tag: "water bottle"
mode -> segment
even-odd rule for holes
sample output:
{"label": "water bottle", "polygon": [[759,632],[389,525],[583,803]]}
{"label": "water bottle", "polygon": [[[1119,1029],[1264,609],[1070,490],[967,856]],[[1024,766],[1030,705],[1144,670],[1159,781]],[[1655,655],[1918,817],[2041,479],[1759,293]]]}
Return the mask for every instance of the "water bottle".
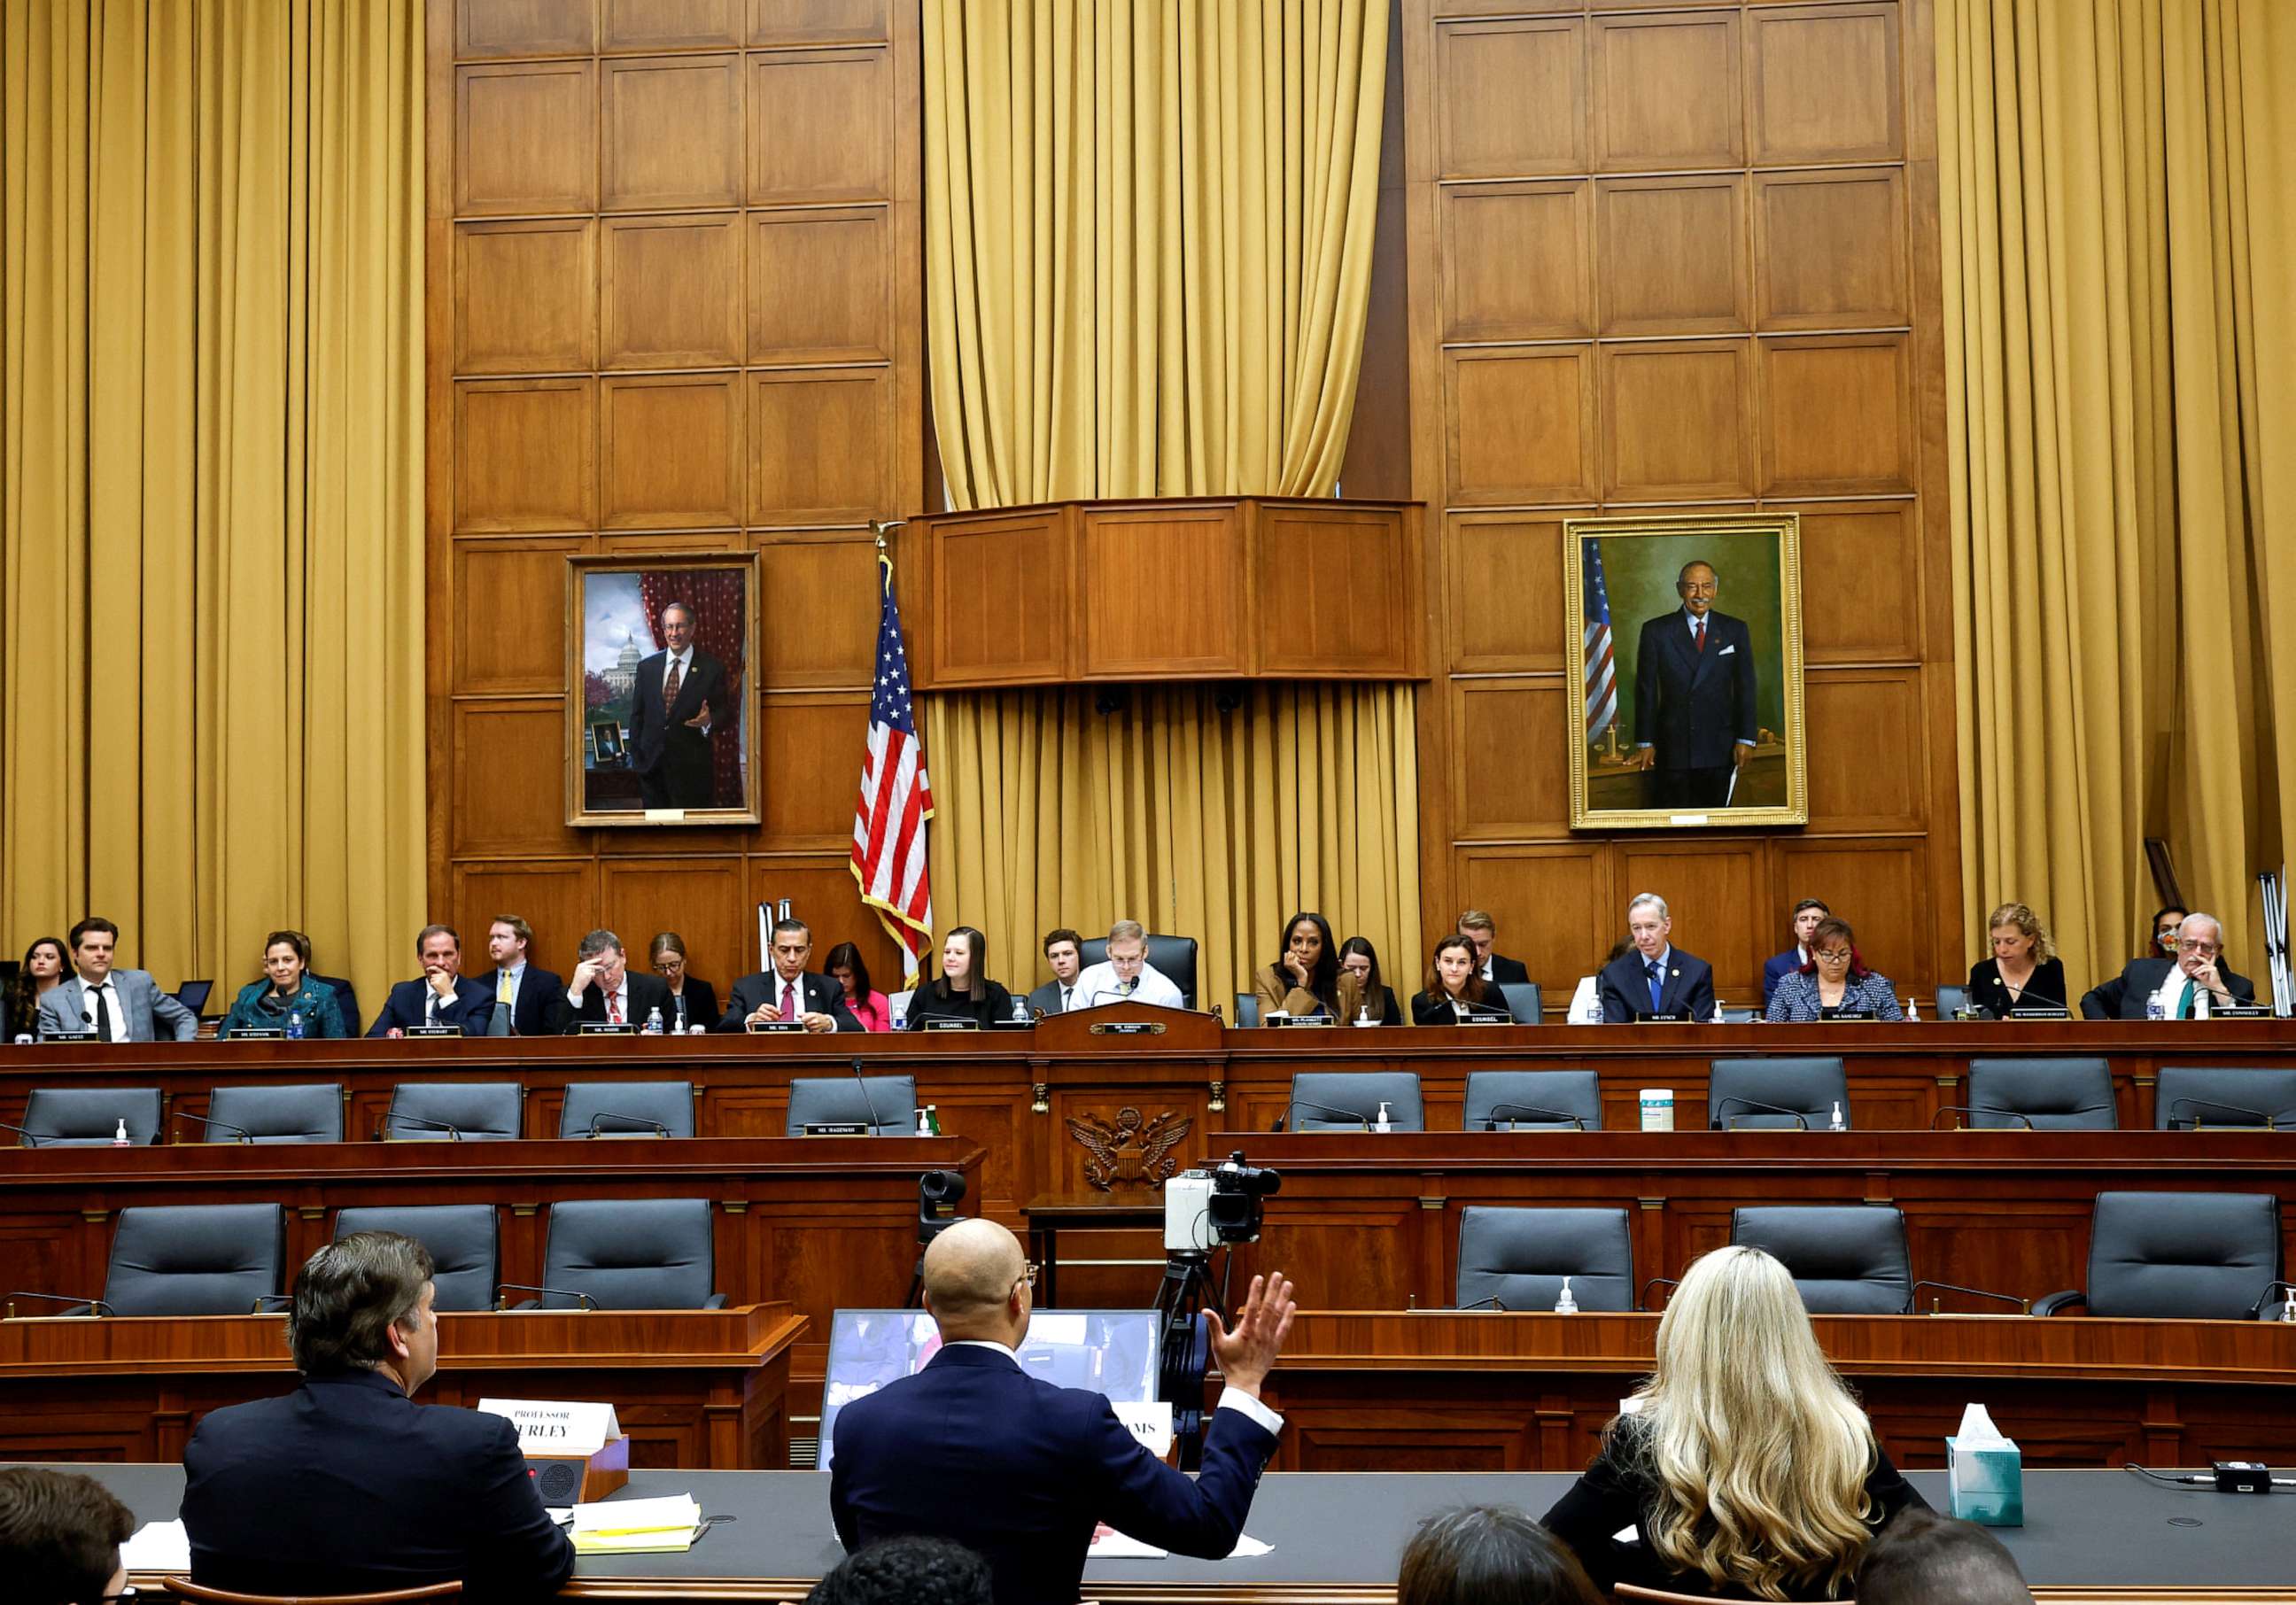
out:
{"label": "water bottle", "polygon": [[1837,1101],[1833,1103],[1829,1125],[1829,1131],[1842,1132],[1848,1129],[1841,1103]]}
{"label": "water bottle", "polygon": [[1389,1101],[1382,1100],[1379,1104],[1374,1125],[1374,1130],[1377,1133],[1391,1133],[1393,1129]]}
{"label": "water bottle", "polygon": [[1024,999],[1015,996],[1013,1001],[1013,1011],[1012,1019],[1013,1023],[1026,1025],[1029,1021]]}
{"label": "water bottle", "polygon": [[299,1041],[304,1039],[306,1032],[304,1016],[299,1009],[291,1012],[286,1024],[285,1036],[288,1040]]}
{"label": "water bottle", "polygon": [[2157,993],[2147,999],[2145,1018],[2150,1021],[2162,1021],[2167,1018],[2166,1006]]}
{"label": "water bottle", "polygon": [[938,1114],[937,1105],[928,1104],[925,1109],[931,1129],[930,1134],[936,1136],[944,1135]]}
{"label": "water bottle", "polygon": [[659,1036],[664,1033],[663,1019],[660,1007],[650,1008],[648,1016],[643,1028],[643,1034]]}
{"label": "water bottle", "polygon": [[1567,1274],[1563,1279],[1554,1313],[1563,1314],[1576,1314],[1580,1311],[1570,1286],[1570,1279]]}
{"label": "water bottle", "polygon": [[122,1117],[118,1122],[111,1145],[117,1147],[125,1147],[133,1145]]}

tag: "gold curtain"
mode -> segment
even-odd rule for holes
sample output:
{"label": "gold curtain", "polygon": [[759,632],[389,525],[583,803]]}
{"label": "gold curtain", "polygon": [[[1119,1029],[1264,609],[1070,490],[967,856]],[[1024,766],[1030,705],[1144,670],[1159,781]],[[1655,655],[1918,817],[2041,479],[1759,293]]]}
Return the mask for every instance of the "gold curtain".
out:
{"label": "gold curtain", "polygon": [[262,936],[275,926],[307,929],[324,970],[352,977],[366,1003],[405,962],[423,902],[422,30],[414,0],[291,0],[255,7],[218,0],[6,0],[0,119],[7,186],[0,233],[0,461],[5,479],[0,690],[7,710],[0,807],[6,852],[0,888],[12,951],[93,911],[121,923],[123,962],[152,969],[164,987],[194,975],[233,987],[258,974]]}
{"label": "gold curtain", "polygon": [[[951,504],[963,509],[1098,496],[1331,494],[1343,456],[1360,361],[1373,249],[1388,37],[1384,0],[925,0],[927,297],[933,411]],[[974,923],[989,935],[997,975],[1020,987],[1044,979],[1038,936],[1062,923],[1095,935],[1117,916],[1201,939],[1199,1003],[1220,1002],[1275,954],[1282,920],[1301,906],[1324,911],[1338,934],[1371,937],[1390,975],[1415,975],[1418,909],[1414,697],[1409,685],[1254,686],[1232,713],[1204,686],[1138,689],[1123,712],[1103,717],[1086,690],[927,697],[925,747],[938,804],[931,864],[940,929]]]}
{"label": "gold curtain", "polygon": [[2296,13],[2285,0],[1939,0],[1937,29],[1965,909],[1974,952],[1990,905],[2021,897],[2049,920],[2077,987],[2118,972],[2154,902],[2140,845],[2147,834],[2170,840],[2185,894],[2224,920],[2233,967],[2264,981],[2255,873],[2288,856],[2284,800],[2296,790]]}

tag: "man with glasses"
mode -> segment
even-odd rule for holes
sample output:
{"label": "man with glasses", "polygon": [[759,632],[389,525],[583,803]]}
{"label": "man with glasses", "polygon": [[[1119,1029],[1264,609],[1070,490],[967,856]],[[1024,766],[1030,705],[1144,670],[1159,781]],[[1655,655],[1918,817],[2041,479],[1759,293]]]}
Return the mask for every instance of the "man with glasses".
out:
{"label": "man with glasses", "polygon": [[135,1599],[135,1591],[127,1585],[119,1547],[134,1532],[134,1518],[112,1494],[87,1476],[27,1465],[0,1470],[0,1575],[10,1579],[6,1597],[25,1605],[96,1605]]}
{"label": "man with glasses", "polygon": [[1078,977],[1075,991],[1080,1008],[1114,1002],[1130,1002],[1175,1008],[1185,1007],[1183,995],[1177,984],[1145,962],[1146,931],[1140,922],[1128,919],[1116,921],[1108,931],[1105,962],[1085,968]]}
{"label": "man with glasses", "polygon": [[2186,916],[2178,926],[2175,960],[2147,958],[2132,961],[2115,981],[2095,990],[2083,1000],[2085,1015],[2092,1000],[2102,1001],[2124,1019],[2193,1019],[2218,1008],[2254,1003],[2254,983],[2232,970],[2223,961],[2222,929],[2218,921],[2208,913],[2196,912]]}

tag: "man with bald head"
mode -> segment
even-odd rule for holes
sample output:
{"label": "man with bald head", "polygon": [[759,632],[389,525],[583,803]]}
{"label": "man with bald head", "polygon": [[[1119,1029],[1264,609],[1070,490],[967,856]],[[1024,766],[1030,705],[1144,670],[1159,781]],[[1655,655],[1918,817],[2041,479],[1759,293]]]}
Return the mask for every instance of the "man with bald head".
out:
{"label": "man with bald head", "polygon": [[1193,1482],[1142,1446],[1101,1394],[1055,1387],[1024,1373],[1016,1355],[1029,1326],[1035,1270],[1006,1228],[980,1217],[955,1224],[934,1240],[923,1260],[923,1296],[944,1344],[925,1368],[843,1408],[834,1423],[831,1501],[838,1535],[849,1552],[890,1536],[921,1534],[961,1543],[989,1560],[997,1605],[1069,1605],[1078,1598],[1086,1554],[1096,1522],[1176,1553],[1214,1560],[1232,1552],[1283,1421],[1257,1397],[1288,1333],[1296,1306],[1283,1276],[1255,1277],[1232,1330],[1208,1310],[1213,1352],[1227,1384],[1207,1428],[1201,1476]]}

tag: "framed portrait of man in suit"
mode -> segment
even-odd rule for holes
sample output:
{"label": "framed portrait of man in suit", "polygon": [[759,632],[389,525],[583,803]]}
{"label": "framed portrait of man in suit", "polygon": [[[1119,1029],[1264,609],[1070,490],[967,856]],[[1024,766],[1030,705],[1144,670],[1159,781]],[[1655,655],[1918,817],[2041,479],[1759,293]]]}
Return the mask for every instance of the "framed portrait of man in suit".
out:
{"label": "framed portrait of man in suit", "polygon": [[1798,515],[1788,512],[1568,520],[1565,523],[1567,659],[1579,682],[1570,746],[1572,829],[1690,828],[1808,823]]}
{"label": "framed portrait of man in suit", "polygon": [[760,820],[755,667],[758,661],[757,555],[701,554],[646,558],[616,555],[567,558],[566,795],[568,822],[575,826],[758,823]]}

